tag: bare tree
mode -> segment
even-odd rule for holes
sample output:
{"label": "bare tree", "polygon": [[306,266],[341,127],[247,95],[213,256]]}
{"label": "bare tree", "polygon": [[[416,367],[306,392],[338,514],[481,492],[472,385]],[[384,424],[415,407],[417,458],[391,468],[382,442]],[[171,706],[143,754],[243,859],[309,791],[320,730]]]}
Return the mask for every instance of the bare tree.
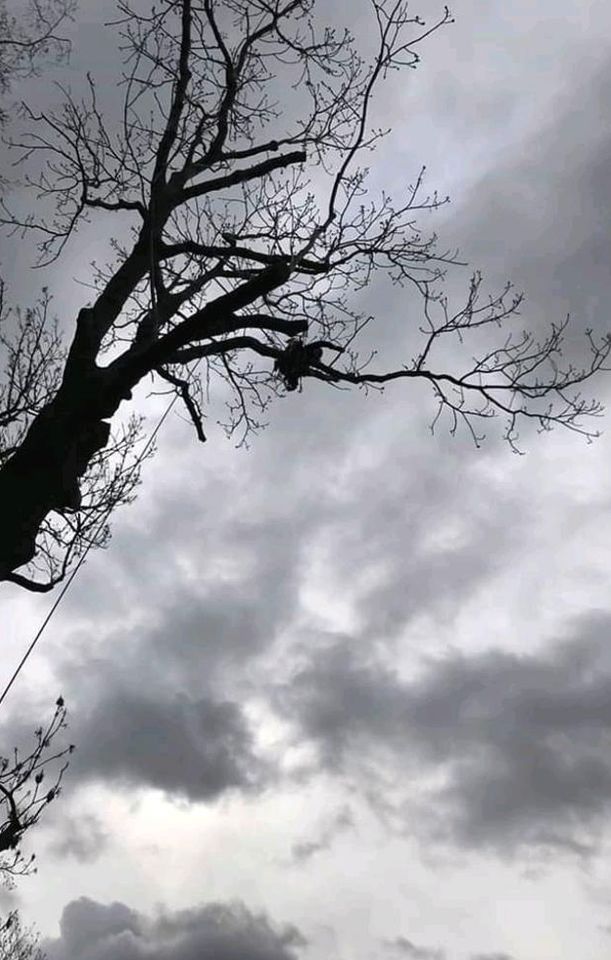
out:
{"label": "bare tree", "polygon": [[[0,95],[7,94],[14,82],[38,72],[41,64],[51,58],[62,60],[67,56],[70,48],[69,39],[61,33],[67,20],[71,19],[76,9],[75,0],[22,0],[17,7],[8,5],[6,0],[0,0]],[[0,108],[0,122],[5,121],[5,113]]]}
{"label": "bare tree", "polygon": [[0,921],[0,956],[5,960],[44,960],[45,955],[39,947],[36,935],[30,930],[24,928],[17,912],[13,910],[4,921]]}
{"label": "bare tree", "polygon": [[[26,831],[38,822],[43,812],[59,795],[64,774],[74,747],[56,748],[56,738],[66,727],[66,709],[63,698],[59,697],[52,717],[47,726],[35,729],[33,745],[25,753],[14,748],[10,757],[0,757],[0,882],[12,887],[16,877],[31,873],[34,869],[35,854],[25,857],[21,850],[21,842]],[[0,918],[0,957],[4,960],[44,960],[33,931],[24,928],[17,911],[11,911],[6,918]]]}
{"label": "bare tree", "polygon": [[[66,726],[66,712],[63,700],[59,698],[52,718],[46,729],[35,730],[35,744],[25,758],[14,749],[12,758],[0,758],[0,881],[10,886],[16,876],[33,871],[34,855],[26,858],[21,854],[20,843],[25,831],[37,822],[43,811],[58,794],[68,755],[73,747],[53,753],[53,741],[57,733]],[[73,0],[33,0],[28,4],[20,3],[17,16],[11,14],[4,0],[0,0],[0,96],[6,96],[15,82],[38,72],[42,64],[50,58],[62,61],[71,49],[68,40],[60,30],[76,9]],[[17,317],[17,329],[9,342],[0,327],[0,344],[5,354],[5,369],[9,377],[0,388],[3,399],[1,425],[4,443],[10,443],[10,435],[17,436],[19,417],[5,421],[4,416],[10,407],[16,413],[15,397],[19,392],[18,379],[24,374],[32,380],[29,413],[23,415],[31,417],[37,408],[52,397],[59,383],[58,373],[61,351],[57,329],[46,325],[47,296],[43,291],[40,308]],[[0,918],[0,956],[5,960],[44,960],[36,934],[23,926],[18,911],[12,910],[6,918]],[[4,283],[0,279],[0,319],[4,316]],[[0,105],[0,126],[6,122],[6,112]],[[53,773],[50,778],[46,774],[52,767]]]}
{"label": "bare tree", "polygon": [[[599,403],[582,398],[581,386],[606,364],[611,341],[589,339],[590,357],[583,368],[562,359],[564,321],[543,337],[510,330],[521,301],[508,287],[495,297],[482,296],[480,275],[473,275],[465,303],[451,309],[439,283],[456,256],[439,249],[435,237],[423,237],[416,224],[418,214],[445,201],[424,191],[422,171],[398,202],[371,194],[363,161],[384,134],[370,121],[376,92],[390,72],[415,67],[421,43],[452,20],[446,7],[430,25],[412,15],[405,0],[367,0],[375,49],[366,57],[349,32],[324,26],[315,14],[315,0],[165,0],[156,6],[137,0],[119,0],[115,27],[125,63],[117,83],[123,97],[120,119],[104,114],[104,93],[88,75],[85,95],[69,93],[55,112],[25,109],[25,130],[13,140],[38,201],[30,217],[4,207],[3,221],[10,231],[38,234],[41,264],[60,258],[79,226],[93,216],[118,222],[111,265],[95,269],[93,300],[80,310],[64,356],[56,330],[48,325],[46,300],[22,319],[9,361],[0,410],[5,439],[0,447],[0,578],[43,590],[59,579],[92,533],[86,522],[93,508],[88,486],[92,463],[109,453],[110,421],[140,381],[149,376],[180,398],[200,440],[205,440],[204,385],[230,390],[226,430],[241,440],[262,424],[271,399],[313,378],[331,386],[379,387],[393,380],[425,380],[453,431],[463,424],[479,443],[481,421],[502,417],[506,439],[515,448],[520,421],[531,419],[544,431],[558,425],[593,436],[586,417],[600,413]],[[421,298],[421,344],[415,356],[391,370],[375,371],[371,357],[358,357],[358,335],[374,318],[359,310],[359,296],[369,284],[384,278],[414,290]],[[472,339],[480,334],[480,352],[470,344],[464,367],[443,360],[447,341]],[[118,469],[113,503],[130,496],[130,466]],[[46,582],[20,566],[42,561],[49,568]],[[136,433],[118,445],[126,458]],[[500,328],[496,342],[486,334]]]}
{"label": "bare tree", "polygon": [[44,810],[59,794],[64,773],[68,765],[68,759],[74,749],[73,745],[57,750],[54,742],[58,734],[66,728],[66,708],[62,697],[57,700],[54,713],[48,725],[35,729],[33,746],[26,755],[14,748],[11,757],[0,757],[0,878],[10,884],[12,878],[29,873],[33,868],[35,854],[24,858],[20,847],[24,832],[37,823]]}

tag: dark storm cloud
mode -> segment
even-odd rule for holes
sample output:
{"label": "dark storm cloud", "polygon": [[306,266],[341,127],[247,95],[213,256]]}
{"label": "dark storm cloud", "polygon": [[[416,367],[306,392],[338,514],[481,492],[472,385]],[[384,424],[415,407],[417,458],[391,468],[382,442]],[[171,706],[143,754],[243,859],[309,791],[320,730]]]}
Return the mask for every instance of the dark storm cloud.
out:
{"label": "dark storm cloud", "polygon": [[[75,638],[73,647],[58,666],[63,692],[69,708],[69,740],[77,745],[66,782],[67,788],[92,781],[135,787],[151,787],[196,801],[212,800],[232,788],[252,789],[260,782],[266,769],[255,753],[251,731],[240,704],[218,688],[218,663],[223,661],[222,629],[212,612],[211,618],[184,610],[182,618],[166,608],[161,610],[157,626],[148,630],[118,630],[106,639],[108,657],[89,651],[90,634]],[[28,744],[31,739],[31,716],[41,714],[34,706],[22,702],[4,725],[5,743]],[[218,634],[209,635],[211,626],[218,626]],[[73,837],[68,852],[75,853]]]}
{"label": "dark storm cloud", "polygon": [[[280,517],[253,520],[250,507],[234,516],[231,483],[225,501],[215,497],[204,482],[202,496],[199,491],[172,506],[172,517],[166,516],[162,501],[145,529],[128,530],[113,546],[113,554],[102,558],[105,565],[104,590],[116,577],[118,608],[128,619],[131,593],[148,606],[147,623],[133,627],[118,625],[96,646],[92,596],[86,584],[71,612],[81,619],[92,617],[92,630],[69,631],[60,655],[59,675],[71,712],[71,735],[78,746],[71,779],[108,779],[136,785],[153,786],[194,799],[211,799],[229,788],[251,786],[262,778],[265,769],[255,755],[250,730],[242,712],[240,684],[248,684],[251,664],[273,644],[294,609],[308,510],[304,504],[303,520],[285,524]],[[197,573],[185,583],[168,571],[174,555]],[[150,557],[148,547],[162,543],[164,548]],[[97,571],[92,569],[90,579],[95,591]],[[158,528],[167,525],[166,537]]]}
{"label": "dark storm cloud", "polygon": [[[267,782],[273,771],[256,753],[250,728],[238,704],[208,694],[194,699],[185,694],[158,696],[154,691],[118,684],[107,690],[90,688],[79,702],[73,696],[70,717],[70,739],[76,742],[77,750],[72,756],[63,787],[71,792],[77,785],[92,782],[135,788],[156,788],[170,795],[196,801],[211,801],[231,789],[252,790]],[[72,831],[70,811],[66,809],[66,822],[56,843],[58,854],[95,860],[105,838],[83,824],[76,834]],[[28,742],[29,724],[22,716],[9,719],[3,731],[7,743],[23,744]],[[61,804],[57,809],[60,820],[64,809]]]}
{"label": "dark storm cloud", "polygon": [[[183,524],[180,501],[173,509],[173,523],[166,517],[163,503],[153,512],[146,530],[134,529],[114,543],[112,554],[97,559],[105,564],[103,581],[92,563],[80,595],[68,612],[85,626],[68,632],[58,652],[57,670],[70,710],[71,736],[78,746],[71,772],[71,783],[92,779],[155,787],[196,800],[212,799],[231,787],[249,787],[260,781],[265,769],[255,755],[250,730],[242,711],[240,684],[248,684],[250,666],[275,640],[294,607],[304,536],[298,520],[288,526],[277,517],[256,521],[249,510],[232,517],[232,492],[222,506],[211,507],[206,484],[202,509],[198,490],[184,505],[186,518]],[[107,594],[105,609],[113,625],[99,641],[96,593],[102,590]],[[174,552],[197,572],[184,583],[168,572]],[[128,625],[132,600],[136,609],[146,608],[144,624]],[[150,545],[162,542],[163,549],[148,557]],[[159,526],[168,523],[167,539],[162,541]],[[167,576],[162,590],[159,580],[165,568]]]}
{"label": "dark storm cloud", "polygon": [[[231,785],[247,785],[257,765],[239,703],[240,692],[250,687],[256,692],[263,679],[257,669],[258,659],[268,657],[289,625],[300,617],[298,586],[304,560],[312,543],[322,543],[328,556],[329,583],[346,596],[352,596],[359,619],[359,635],[394,636],[413,616],[451,611],[484,583],[519,545],[521,524],[528,521],[527,509],[512,528],[502,526],[513,501],[513,493],[483,498],[480,482],[450,454],[440,455],[443,462],[410,476],[406,457],[396,457],[396,472],[380,485],[374,464],[353,475],[352,487],[317,513],[304,502],[301,516],[289,525],[278,520],[267,525],[228,524],[226,538],[218,543],[217,563],[222,567],[226,555],[243,568],[227,584],[202,571],[202,582],[177,591],[165,601],[154,627],[115,632],[107,644],[121,659],[99,661],[94,672],[85,668],[89,657],[85,648],[65,669],[67,697],[76,696],[73,730],[88,772],[110,777],[126,771],[133,780],[173,789],[195,796],[211,795]],[[185,715],[198,713],[197,701],[202,695],[213,704],[224,703],[217,723],[199,722],[199,736],[219,745],[215,754],[225,758],[211,769],[211,790],[194,784],[204,758],[197,760],[196,735],[181,747],[186,732]],[[430,550],[427,542],[432,529],[452,522],[456,498],[460,497],[465,531],[459,541]],[[184,547],[195,566],[201,549],[204,569],[210,547],[188,539]],[[178,707],[177,691],[189,698]],[[214,556],[215,527],[211,527],[212,552]],[[161,755],[155,744],[169,744]],[[438,506],[443,499],[451,505],[446,510]],[[138,757],[131,763],[130,754],[137,747]],[[479,522],[465,526],[470,515]]]}
{"label": "dark storm cloud", "polygon": [[[70,708],[71,736],[78,746],[70,781],[94,779],[153,786],[194,799],[211,799],[227,789],[259,783],[272,772],[258,760],[243,712],[244,695],[260,692],[269,675],[269,662],[303,615],[300,593],[312,550],[325,552],[329,588],[353,599],[359,618],[358,634],[392,635],[421,612],[446,614],[466,600],[517,547],[530,511],[516,508],[519,493],[496,490],[477,473],[478,457],[462,462],[458,450],[439,447],[414,470],[409,453],[397,449],[382,483],[378,463],[388,458],[389,442],[384,428],[368,439],[367,456],[350,470],[350,483],[344,483],[347,462],[362,448],[346,439],[338,452],[324,448],[305,462],[299,459],[297,434],[289,417],[278,436],[263,436],[261,447],[230,470],[221,456],[203,477],[193,469],[169,470],[163,495],[145,497],[142,522],[129,520],[121,527],[109,552],[93,557],[62,612],[69,623],[56,653],[54,668]],[[459,501],[463,528],[459,541],[430,547],[430,533],[453,522]],[[189,464],[199,464],[200,450],[189,453]],[[518,519],[508,528],[503,522],[510,513]],[[288,661],[280,654],[273,671]]]}
{"label": "dark storm cloud", "polygon": [[248,787],[254,785],[260,768],[253,754],[249,731],[237,704],[209,699],[194,701],[181,694],[171,701],[161,701],[133,690],[115,690],[97,703],[80,724],[78,729],[79,751],[74,761],[72,779],[102,779],[132,786],[147,785],[198,800],[212,799],[232,787]]}
{"label": "dark storm cloud", "polygon": [[197,909],[166,913],[151,919],[117,902],[105,906],[85,897],[67,904],[62,914],[59,938],[45,941],[43,946],[49,960],[160,960],[288,960],[296,958],[295,950],[306,943],[295,927],[275,928],[264,915],[253,915],[241,904],[230,905],[211,903]]}
{"label": "dark storm cloud", "polygon": [[[421,678],[403,683],[395,672],[359,654],[354,644],[341,643],[314,654],[309,664],[278,692],[278,702],[285,717],[296,719],[300,736],[318,744],[322,766],[337,772],[374,777],[375,764],[387,762],[398,786],[403,779],[406,797],[420,775],[442,777],[441,785],[426,788],[423,828],[438,838],[469,846],[483,846],[503,851],[521,848],[562,849],[577,853],[589,852],[596,842],[598,829],[611,811],[611,657],[609,645],[611,618],[602,616],[583,622],[573,638],[540,655],[525,656],[494,651],[468,657],[455,652],[429,663]],[[406,802],[406,813],[414,809]]]}
{"label": "dark storm cloud", "polygon": [[[69,771],[69,787],[90,781],[154,788],[196,801],[212,800],[229,789],[255,787],[268,772],[255,753],[250,726],[244,715],[234,677],[244,677],[238,666],[255,657],[284,619],[284,604],[290,602],[295,563],[289,562],[279,537],[270,528],[268,541],[277,547],[257,564],[265,590],[247,568],[258,555],[258,532],[244,528],[239,550],[246,566],[242,575],[234,573],[231,587],[204,570],[201,582],[180,586],[172,577],[163,595],[143,580],[140,604],[147,603],[143,625],[140,617],[130,627],[129,612],[120,601],[116,611],[111,602],[113,572],[126,572],[120,584],[129,593],[131,573],[135,591],[138,574],[122,555],[101,557],[110,576],[103,579],[109,602],[104,606],[111,625],[80,601],[71,609],[81,627],[67,632],[56,654],[56,676],[69,708],[70,740],[78,746]],[[5,723],[6,744],[28,742],[32,717],[41,714],[41,709],[15,700],[13,717]],[[216,557],[220,567],[234,547],[230,523],[222,555]],[[185,551],[194,551],[194,541],[186,538]],[[201,565],[207,562],[207,543]],[[120,620],[124,609],[126,622]]]}

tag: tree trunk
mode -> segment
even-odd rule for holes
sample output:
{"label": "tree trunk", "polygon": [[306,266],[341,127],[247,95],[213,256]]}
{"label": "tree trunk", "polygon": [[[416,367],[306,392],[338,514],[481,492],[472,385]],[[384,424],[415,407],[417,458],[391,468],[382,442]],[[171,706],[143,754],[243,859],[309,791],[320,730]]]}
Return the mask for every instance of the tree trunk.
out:
{"label": "tree trunk", "polygon": [[99,394],[95,405],[90,402],[91,398],[83,395],[84,382],[80,377],[78,382],[62,386],[53,401],[44,408],[32,423],[24,440],[0,471],[0,579],[34,558],[37,534],[44,519],[51,511],[77,511],[80,505],[79,481],[95,453],[107,444],[110,432],[107,409],[100,416]]}

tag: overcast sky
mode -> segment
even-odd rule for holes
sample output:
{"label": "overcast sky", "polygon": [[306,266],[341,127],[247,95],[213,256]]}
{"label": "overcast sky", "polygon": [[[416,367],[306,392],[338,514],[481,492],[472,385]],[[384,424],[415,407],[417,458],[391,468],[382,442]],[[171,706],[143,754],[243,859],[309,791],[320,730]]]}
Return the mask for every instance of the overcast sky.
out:
{"label": "overcast sky", "polygon": [[[61,691],[70,710],[70,740],[78,745],[62,797],[29,839],[39,861],[39,874],[21,883],[12,899],[42,932],[49,960],[570,960],[606,960],[611,950],[611,493],[611,428],[606,414],[601,439],[590,445],[569,433],[527,437],[519,458],[493,433],[482,449],[428,428],[435,409],[426,389],[399,385],[367,398],[310,384],[274,405],[267,430],[240,451],[214,427],[203,449],[176,415],[165,426],[138,503],[116,516],[112,546],[88,559],[4,708],[4,737],[37,725]],[[519,324],[539,327],[572,313],[576,329],[610,330],[611,176],[611,6],[604,0],[456,0],[453,24],[422,47],[422,66],[392,83],[377,109],[380,122],[396,129],[377,154],[375,180],[397,191],[426,162],[428,183],[453,202],[422,223],[482,271],[492,291],[509,279],[527,294]],[[1,586],[4,673],[8,676],[53,600]],[[86,2],[75,26],[72,72],[106,70],[111,40],[98,5]],[[86,231],[79,251],[51,277],[61,317],[81,304],[88,263],[102,248]],[[375,304],[383,349],[396,353],[405,342],[405,305],[388,297]],[[3,258],[25,290],[40,281],[27,271],[27,247],[3,245]],[[470,272],[458,270],[449,291],[463,292]],[[441,5],[423,0],[413,8],[432,18]],[[596,393],[610,400],[611,381],[601,380]],[[29,88],[46,98],[49,86]]]}

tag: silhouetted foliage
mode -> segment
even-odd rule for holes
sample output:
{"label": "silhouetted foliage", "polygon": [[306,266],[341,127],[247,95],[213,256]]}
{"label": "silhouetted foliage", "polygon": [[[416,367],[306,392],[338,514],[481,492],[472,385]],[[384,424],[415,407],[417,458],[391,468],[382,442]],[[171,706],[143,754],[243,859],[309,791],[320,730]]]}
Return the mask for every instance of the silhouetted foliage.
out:
{"label": "silhouetted foliage", "polygon": [[[0,880],[7,886],[12,886],[16,877],[31,873],[34,869],[35,855],[23,856],[20,844],[26,831],[37,823],[45,810],[60,794],[63,776],[69,762],[68,758],[74,749],[73,745],[60,749],[56,749],[56,738],[66,727],[66,709],[63,698],[59,697],[52,717],[47,726],[37,728],[34,733],[33,745],[25,751],[14,748],[11,756],[0,756]],[[33,932],[23,927],[18,913],[15,909],[5,918],[0,918],[0,957],[4,960],[43,960],[43,955],[38,946],[37,938]]]}
{"label": "silhouetted foliage", "polygon": [[[66,764],[62,762],[72,748],[51,755],[53,738],[65,725],[65,707],[61,698],[56,704],[56,710],[47,730],[36,730],[34,748],[28,756],[21,758],[16,750],[11,758],[0,758],[0,879],[10,886],[14,877],[32,871],[34,857],[23,858],[19,844],[25,831],[37,821],[45,807],[57,796]],[[31,417],[51,399],[60,382],[62,350],[56,324],[47,322],[48,298],[44,294],[39,309],[18,314],[16,327],[8,338],[0,326],[0,340],[6,377],[0,388],[0,428],[4,453],[13,440],[17,442],[21,418]],[[76,10],[75,0],[25,0],[10,8],[4,0],[0,0],[0,96],[5,97],[19,80],[37,73],[49,59],[62,60],[69,54],[70,44],[60,31]],[[4,960],[45,960],[34,931],[23,928],[18,911],[12,910],[6,918],[0,918],[0,957]],[[0,278],[0,319],[4,317],[4,283]],[[0,104],[0,126],[6,122],[6,108]],[[49,765],[55,768],[52,778],[44,776]]]}
{"label": "silhouetted foliage", "polygon": [[[507,287],[495,297],[482,296],[480,275],[473,275],[465,303],[451,309],[440,284],[457,255],[439,249],[435,236],[423,237],[415,216],[446,201],[424,191],[422,170],[396,203],[385,193],[372,195],[363,161],[385,134],[370,124],[374,97],[388,73],[417,66],[419,44],[452,21],[447,7],[427,25],[401,0],[369,0],[371,55],[365,56],[349,32],[323,25],[314,0],[168,0],[154,7],[143,0],[119,0],[115,24],[125,65],[116,87],[123,99],[120,115],[105,116],[105,94],[88,75],[85,92],[69,93],[57,111],[26,109],[23,129],[12,142],[37,199],[28,217],[4,207],[3,222],[14,236],[31,232],[38,236],[41,263],[56,262],[82,223],[96,215],[101,232],[109,219],[120,221],[119,235],[110,241],[114,261],[94,268],[92,299],[80,309],[66,350],[49,320],[47,299],[20,318],[0,400],[0,425],[5,438],[0,448],[0,577],[40,591],[55,584],[89,543],[105,542],[109,510],[132,496],[135,480],[128,453],[136,448],[137,422],[118,440],[110,440],[110,421],[146,377],[179,396],[200,440],[205,440],[205,389],[219,385],[230,392],[225,429],[240,442],[262,425],[271,400],[313,378],[330,386],[380,387],[394,380],[425,381],[435,394],[438,418],[448,415],[451,433],[463,424],[479,444],[480,422],[501,416],[507,441],[515,448],[520,421],[533,420],[543,431],[557,425],[592,436],[586,418],[600,412],[600,405],[581,396],[581,385],[606,364],[611,342],[589,339],[590,359],[582,368],[562,359],[565,322],[553,325],[546,337],[510,328],[522,300]],[[358,352],[359,333],[376,318],[363,312],[358,298],[377,277],[415,290],[421,297],[420,349],[393,369],[377,371]],[[448,367],[446,342],[468,342]]]}
{"label": "silhouetted foliage", "polygon": [[54,742],[59,732],[66,728],[66,708],[62,697],[57,699],[55,711],[47,726],[37,728],[34,733],[34,743],[27,754],[14,748],[11,756],[0,756],[0,877],[8,882],[14,877],[26,874],[32,871],[35,855],[24,857],[21,851],[21,842],[25,832],[37,823],[46,807],[59,796],[63,776],[69,762],[68,758],[74,749],[73,745],[57,750]]}
{"label": "silhouetted foliage", "polygon": [[45,955],[39,947],[36,935],[30,930],[24,929],[17,911],[12,911],[5,920],[0,920],[0,957],[4,960],[44,960]]}

